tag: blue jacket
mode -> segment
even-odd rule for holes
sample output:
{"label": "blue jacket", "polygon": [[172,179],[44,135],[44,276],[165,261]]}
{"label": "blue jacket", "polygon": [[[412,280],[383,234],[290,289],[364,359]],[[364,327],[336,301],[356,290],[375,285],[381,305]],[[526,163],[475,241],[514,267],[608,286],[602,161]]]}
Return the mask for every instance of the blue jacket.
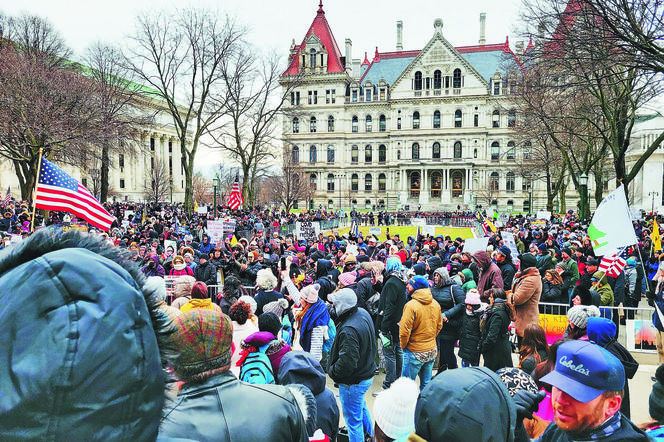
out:
{"label": "blue jacket", "polygon": [[101,238],[73,231],[57,234],[50,229],[44,229],[16,247],[7,249],[0,254],[0,320],[0,354],[12,356],[0,358],[0,426],[3,440],[84,440],[151,441],[156,439],[165,393],[165,385],[159,341],[166,342],[166,316],[155,309],[152,293],[143,292],[144,277],[138,268]]}

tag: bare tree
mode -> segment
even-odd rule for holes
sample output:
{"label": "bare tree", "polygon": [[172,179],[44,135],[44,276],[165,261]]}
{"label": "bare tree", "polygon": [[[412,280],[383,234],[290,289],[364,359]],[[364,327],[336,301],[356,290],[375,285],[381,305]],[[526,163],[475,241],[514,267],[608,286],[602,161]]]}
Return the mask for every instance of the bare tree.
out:
{"label": "bare tree", "polygon": [[[200,203],[207,203],[211,202],[209,198],[212,193],[213,187],[211,184],[210,180],[204,177],[199,173],[194,175],[193,181],[194,195],[194,200]],[[212,199],[214,199],[214,195],[212,195]]]}
{"label": "bare tree", "polygon": [[282,174],[271,178],[269,182],[270,186],[270,198],[280,204],[288,213],[298,201],[308,201],[314,193],[309,183],[305,172],[298,162],[294,161],[292,155],[284,151]]}
{"label": "bare tree", "polygon": [[138,17],[136,33],[132,38],[134,45],[127,53],[127,68],[151,89],[147,92],[164,102],[173,121],[180,142],[181,158],[185,174],[185,208],[189,211],[193,206],[193,167],[200,140],[224,115],[226,104],[220,98],[224,93],[218,90],[227,86],[221,69],[238,50],[244,30],[240,29],[231,18],[220,19],[216,11],[189,8],[178,10],[173,16],[163,12],[149,12]]}
{"label": "bare tree", "polygon": [[151,167],[147,168],[144,185],[144,196],[147,201],[153,203],[163,202],[171,189],[170,178],[168,167],[157,157],[151,157]]}

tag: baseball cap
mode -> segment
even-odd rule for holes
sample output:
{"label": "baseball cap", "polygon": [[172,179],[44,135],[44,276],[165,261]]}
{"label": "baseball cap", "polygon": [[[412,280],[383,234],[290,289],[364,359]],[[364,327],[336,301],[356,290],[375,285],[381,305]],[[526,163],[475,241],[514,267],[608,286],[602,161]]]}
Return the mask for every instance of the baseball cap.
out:
{"label": "baseball cap", "polygon": [[559,346],[554,370],[541,378],[541,382],[549,384],[566,393],[577,401],[584,403],[590,402],[604,392],[615,391],[620,391],[624,388],[625,380],[625,375],[623,366],[619,360],[609,352],[597,345],[590,342],[573,340],[565,342]]}

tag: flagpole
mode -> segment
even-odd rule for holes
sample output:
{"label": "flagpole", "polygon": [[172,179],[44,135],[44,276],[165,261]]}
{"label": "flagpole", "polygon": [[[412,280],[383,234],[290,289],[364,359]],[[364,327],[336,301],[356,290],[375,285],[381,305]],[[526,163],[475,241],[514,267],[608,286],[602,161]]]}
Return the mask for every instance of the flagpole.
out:
{"label": "flagpole", "polygon": [[38,190],[38,186],[40,175],[41,166],[42,162],[43,148],[39,148],[39,156],[35,186],[32,203],[33,207],[31,219],[30,232],[33,233],[34,231],[34,222],[36,210],[36,195]]}

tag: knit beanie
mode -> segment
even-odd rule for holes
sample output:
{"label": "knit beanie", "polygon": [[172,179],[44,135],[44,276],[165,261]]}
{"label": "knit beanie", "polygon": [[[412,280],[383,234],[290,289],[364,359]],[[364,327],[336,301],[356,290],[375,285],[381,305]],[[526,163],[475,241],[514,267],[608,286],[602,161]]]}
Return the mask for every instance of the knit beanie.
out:
{"label": "knit beanie", "polygon": [[208,377],[211,371],[219,369],[226,369],[230,366],[232,335],[231,320],[219,311],[206,309],[193,309],[175,318],[174,323],[176,331],[171,335],[179,355],[174,362],[174,369],[180,379],[186,381],[202,380]]}
{"label": "knit beanie", "polygon": [[664,422],[664,363],[657,368],[655,375],[656,382],[653,386],[649,399],[649,413],[652,418],[661,423]]}
{"label": "knit beanie", "polygon": [[465,304],[468,305],[480,305],[481,303],[480,295],[478,291],[475,289],[473,289],[468,291],[465,298]]}
{"label": "knit beanie", "polygon": [[344,262],[345,264],[352,263],[357,263],[357,260],[355,256],[351,254],[348,254],[345,258]]}
{"label": "knit beanie", "polygon": [[263,313],[273,313],[280,318],[282,318],[284,310],[288,308],[288,301],[283,298],[278,299],[278,300],[267,303],[263,308]]}
{"label": "knit beanie", "polygon": [[252,315],[256,313],[257,308],[257,304],[253,297],[252,297],[248,295],[244,295],[240,297],[239,296],[238,301],[242,301],[250,305]]}
{"label": "knit beanie", "polygon": [[281,319],[275,314],[271,312],[264,312],[258,319],[258,325],[259,331],[269,332],[275,336],[275,338],[279,336],[279,333],[282,327]]}
{"label": "knit beanie", "polygon": [[401,377],[391,384],[390,388],[380,393],[375,400],[373,408],[373,413],[376,425],[381,428],[384,434],[392,439],[399,440],[408,436],[415,428],[414,419],[415,409],[419,392],[419,388],[416,382],[406,377]]}
{"label": "knit beanie", "polygon": [[577,327],[582,329],[587,327],[587,323],[588,317],[599,317],[600,313],[599,309],[595,306],[591,305],[590,306],[582,305],[577,305],[570,308],[567,313],[567,317],[570,323]]}
{"label": "knit beanie", "polygon": [[300,292],[301,296],[301,299],[305,301],[309,304],[313,304],[317,302],[319,298],[318,296],[318,292],[320,288],[320,284],[313,284],[303,288]]}
{"label": "knit beanie", "polygon": [[522,254],[520,257],[521,269],[522,271],[528,268],[535,267],[537,266],[537,258],[533,255],[529,253],[525,253],[527,254]]}
{"label": "knit beanie", "polygon": [[414,289],[415,290],[423,289],[425,288],[429,288],[429,284],[427,278],[423,276],[419,275],[417,275],[410,278],[409,283]]}
{"label": "knit beanie", "polygon": [[511,250],[506,246],[501,246],[497,251],[507,258],[511,257]]}
{"label": "knit beanie", "polygon": [[413,266],[414,273],[417,275],[424,275],[426,272],[426,264],[423,262],[421,262],[414,265]]}
{"label": "knit beanie", "polygon": [[539,389],[532,376],[519,368],[513,367],[504,367],[495,372],[500,378],[507,388],[509,394],[513,397],[518,391],[525,390],[536,395],[538,393]]}
{"label": "knit beanie", "polygon": [[354,283],[356,279],[356,272],[348,272],[341,274],[338,278],[341,285],[345,287]]}

